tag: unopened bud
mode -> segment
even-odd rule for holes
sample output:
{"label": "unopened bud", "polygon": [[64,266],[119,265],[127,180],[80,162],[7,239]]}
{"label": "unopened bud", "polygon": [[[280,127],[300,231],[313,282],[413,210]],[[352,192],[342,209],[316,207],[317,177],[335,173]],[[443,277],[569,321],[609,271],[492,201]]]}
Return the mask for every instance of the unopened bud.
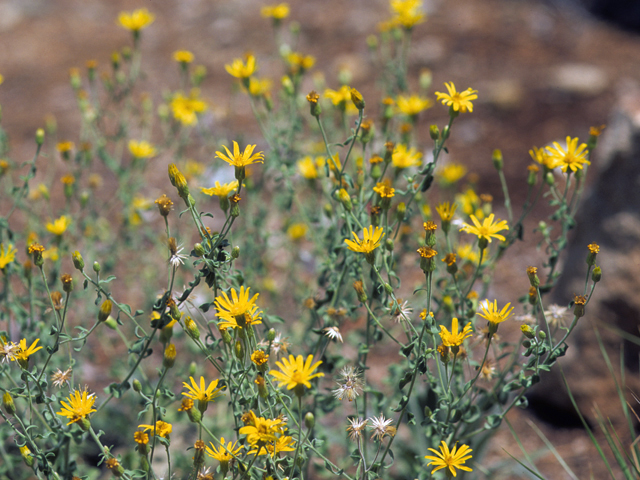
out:
{"label": "unopened bud", "polygon": [[244,357],[244,349],[242,343],[238,340],[236,343],[234,347],[234,352],[237,358],[239,359],[243,359]]}
{"label": "unopened bud", "polygon": [[501,150],[497,149],[496,148],[493,152],[492,157],[493,164],[496,169],[496,170],[501,171],[503,168],[503,156]]}
{"label": "unopened bud", "polygon": [[596,266],[593,271],[592,274],[592,281],[596,283],[600,281],[602,276],[602,272],[601,267],[597,266]]}
{"label": "unopened bud", "polygon": [[594,242],[587,247],[589,251],[586,260],[587,265],[591,266],[595,265],[596,257],[599,252],[600,246]]}
{"label": "unopened bud", "polygon": [[134,379],[132,383],[133,390],[137,393],[139,393],[142,391],[142,387],[141,383],[138,379]]}
{"label": "unopened bud", "polygon": [[524,336],[528,338],[528,339],[532,339],[535,338],[535,330],[530,326],[525,324],[520,326],[520,328]]}
{"label": "unopened bud", "polygon": [[276,337],[276,333],[275,329],[271,328],[267,333],[267,341],[272,342],[274,341]]}
{"label": "unopened bud", "polygon": [[93,264],[93,269],[95,273],[99,273],[101,269],[101,267],[100,265],[96,260]]}
{"label": "unopened bud", "polygon": [[537,268],[532,266],[528,266],[530,267],[527,267],[526,272],[530,282],[530,285],[537,288],[540,284],[539,277],[538,279],[537,272]]}
{"label": "unopened bud", "polygon": [[311,412],[307,412],[304,418],[304,422],[307,429],[312,429],[315,425],[315,417],[313,413]]}
{"label": "unopened bud", "polygon": [[337,195],[339,200],[347,211],[351,211],[352,209],[352,203],[351,198],[348,192],[343,188],[341,189],[340,189]]}
{"label": "unopened bud", "polygon": [[15,404],[11,395],[7,390],[3,395],[2,400],[3,407],[6,412],[11,415],[13,415],[16,413],[16,409]]}
{"label": "unopened bud", "polygon": [[44,129],[40,128],[36,130],[35,139],[38,146],[40,146],[43,144],[45,136],[45,132]]}
{"label": "unopened bud", "polygon": [[77,250],[73,252],[72,257],[73,263],[75,268],[81,271],[84,269],[85,264],[82,256]]}
{"label": "unopened bud", "polygon": [[365,303],[366,302],[368,298],[362,281],[356,281],[353,283],[353,287],[357,294],[358,299],[361,303]]}
{"label": "unopened bud", "polygon": [[197,340],[199,339],[200,333],[197,325],[194,320],[190,317],[185,318],[185,328],[188,334],[192,339]]}
{"label": "unopened bud", "polygon": [[175,364],[175,360],[177,355],[177,352],[174,344],[170,343],[165,349],[163,359],[163,366],[167,369],[171,368]]}
{"label": "unopened bud", "polygon": [[63,285],[63,291],[66,293],[71,293],[73,290],[73,278],[68,274],[62,274],[60,278]]}
{"label": "unopened bud", "polygon": [[98,318],[99,322],[103,322],[106,321],[111,313],[112,309],[112,304],[111,300],[108,299],[103,302],[101,306],[98,314]]}
{"label": "unopened bud", "polygon": [[234,246],[231,252],[231,256],[233,259],[237,259],[239,257],[240,253],[240,247],[238,246]]}
{"label": "unopened bud", "polygon": [[196,243],[194,246],[194,250],[195,254],[199,257],[203,256],[206,252],[204,248],[201,243]]}
{"label": "unopened bud", "polygon": [[440,139],[440,133],[439,129],[437,125],[431,125],[429,129],[429,133],[432,140],[436,141]]}
{"label": "unopened bud", "polygon": [[365,106],[365,102],[360,92],[354,88],[351,88],[350,91],[351,99],[354,104],[359,111],[360,111],[364,110]]}

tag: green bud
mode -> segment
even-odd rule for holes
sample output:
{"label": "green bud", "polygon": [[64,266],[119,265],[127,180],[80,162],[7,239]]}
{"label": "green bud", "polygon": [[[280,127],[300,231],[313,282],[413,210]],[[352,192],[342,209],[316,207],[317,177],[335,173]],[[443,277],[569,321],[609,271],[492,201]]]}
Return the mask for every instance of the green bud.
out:
{"label": "green bud", "polygon": [[205,255],[206,252],[204,248],[201,243],[196,243],[194,246],[194,250],[197,256],[200,257],[204,255]]}
{"label": "green bud", "polygon": [[545,183],[550,186],[553,186],[555,182],[555,179],[552,172],[547,172],[545,175]]}
{"label": "green bud", "polygon": [[602,272],[601,267],[597,266],[596,266],[593,271],[592,274],[592,281],[596,283],[600,281],[602,276]]}
{"label": "green bud", "polygon": [[164,351],[163,360],[163,366],[167,369],[174,366],[177,355],[176,349],[174,344],[171,343],[167,345]]}
{"label": "green bud", "polygon": [[98,318],[99,322],[105,322],[109,317],[111,313],[112,309],[112,304],[111,300],[108,299],[103,302],[101,306],[98,314]]}
{"label": "green bud", "polygon": [[44,129],[40,128],[36,130],[35,139],[38,146],[40,146],[43,144],[45,136],[45,132]]}
{"label": "green bud", "polygon": [[189,366],[189,374],[190,376],[194,376],[196,374],[197,366],[196,362],[194,362],[192,361]]}
{"label": "green bud", "polygon": [[393,239],[389,238],[385,241],[385,247],[389,252],[393,251],[394,247],[394,243]]}
{"label": "green bud", "polygon": [[525,324],[520,326],[520,328],[525,337],[529,339],[531,339],[535,338],[535,330],[531,327]]}
{"label": "green bud", "polygon": [[503,168],[503,156],[501,150],[497,149],[496,148],[493,152],[492,157],[493,164],[496,169],[496,170],[501,171]]}
{"label": "green bud", "polygon": [[112,317],[110,317],[104,322],[103,322],[107,327],[115,331],[116,330],[118,325],[116,320]]}
{"label": "green bud", "polygon": [[99,273],[101,269],[101,267],[100,265],[96,260],[93,264],[93,269],[95,273]]}
{"label": "green bud", "polygon": [[267,341],[272,342],[274,341],[276,336],[276,332],[275,329],[271,328],[267,333]]}
{"label": "green bud", "polygon": [[134,379],[132,383],[133,390],[137,393],[139,393],[142,391],[142,387],[141,383],[138,379]]}
{"label": "green bud", "polygon": [[313,413],[311,412],[307,412],[304,418],[304,422],[307,429],[311,429],[314,427],[315,423],[315,417]]}
{"label": "green bud", "polygon": [[7,390],[3,395],[2,400],[3,407],[6,412],[11,415],[15,415],[16,411],[16,409],[15,404],[11,395]]}
{"label": "green bud", "polygon": [[386,283],[384,283],[384,288],[387,294],[392,294],[393,292],[393,288],[390,284]]}
{"label": "green bud", "polygon": [[234,260],[235,259],[239,258],[240,252],[240,247],[238,246],[234,246],[231,252],[231,256]]}
{"label": "green bud", "polygon": [[528,339],[527,339],[522,342],[523,347],[528,349],[529,348],[531,347],[531,341]]}
{"label": "green bud", "polygon": [[192,339],[197,340],[199,339],[200,333],[197,325],[194,320],[190,317],[188,316],[185,320],[185,328],[188,334]]}
{"label": "green bud", "polygon": [[429,129],[429,133],[432,140],[436,141],[440,139],[440,133],[439,129],[437,125],[431,125]]}
{"label": "green bud", "polygon": [[538,332],[539,337],[543,340],[546,339],[546,335],[547,336],[545,332],[541,330],[541,331]]}
{"label": "green bud", "polygon": [[242,344],[241,341],[237,340],[235,345],[234,348],[234,352],[236,356],[238,359],[242,359],[244,356],[244,349]]}

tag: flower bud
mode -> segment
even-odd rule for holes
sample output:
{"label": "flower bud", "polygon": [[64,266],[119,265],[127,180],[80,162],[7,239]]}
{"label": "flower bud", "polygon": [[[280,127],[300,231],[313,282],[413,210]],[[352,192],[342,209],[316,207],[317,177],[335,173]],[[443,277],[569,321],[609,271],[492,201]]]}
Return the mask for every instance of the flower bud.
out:
{"label": "flower bud", "polygon": [[394,248],[394,243],[393,239],[389,238],[385,241],[385,248],[390,252],[392,252]]}
{"label": "flower bud", "polygon": [[139,393],[142,391],[142,387],[141,383],[138,379],[134,379],[132,383],[133,390],[137,393]]}
{"label": "flower bud", "polygon": [[198,327],[196,323],[192,318],[188,316],[185,320],[185,328],[188,334],[192,339],[197,340],[199,339],[200,333]]}
{"label": "flower bud", "polygon": [[536,287],[531,286],[529,289],[528,294],[528,300],[529,304],[534,305],[537,303],[538,296],[538,292]]}
{"label": "flower bud", "polygon": [[197,366],[196,362],[192,361],[189,366],[189,375],[191,376],[195,376],[197,368]]}
{"label": "flower bud", "polygon": [[589,251],[586,260],[587,265],[592,266],[595,264],[596,257],[599,252],[600,247],[596,243],[592,243],[587,247]]}
{"label": "flower bud", "polygon": [[429,129],[429,133],[432,140],[436,141],[440,139],[440,133],[439,129],[437,125],[431,125]]}
{"label": "flower bud", "polygon": [[43,144],[45,136],[45,132],[44,129],[40,128],[36,130],[35,139],[38,146],[40,146]]}
{"label": "flower bud", "polygon": [[347,191],[343,188],[339,190],[337,195],[339,200],[347,211],[351,211],[352,209],[352,203],[351,198]]}
{"label": "flower bud", "polygon": [[108,299],[103,302],[101,306],[98,314],[98,318],[99,322],[103,322],[106,321],[111,313],[112,309],[112,303],[110,299]]}
{"label": "flower bud", "polygon": [[304,422],[307,429],[312,429],[315,425],[315,417],[313,413],[311,412],[307,412],[304,418]]}
{"label": "flower bud", "polygon": [[171,200],[166,194],[162,194],[162,196],[157,199],[153,202],[158,206],[159,212],[161,216],[166,218],[169,214],[172,208],[173,204]]}
{"label": "flower bud", "polygon": [[360,92],[354,88],[351,88],[350,91],[351,99],[354,104],[359,111],[360,111],[364,110],[365,106],[365,102]]}
{"label": "flower bud", "polygon": [[543,340],[546,339],[546,333],[542,330],[538,332],[539,337]]}
{"label": "flower bud", "polygon": [[118,325],[116,321],[113,317],[109,317],[104,323],[104,325],[111,329],[115,331],[117,329],[117,325]]}
{"label": "flower bud", "polygon": [[235,259],[239,258],[240,252],[240,247],[238,246],[234,246],[231,252],[231,256],[234,260]]}
{"label": "flower bud", "polygon": [[244,357],[244,349],[241,341],[239,339],[235,344],[234,348],[234,352],[237,358],[239,359],[243,359]]}
{"label": "flower bud", "polygon": [[544,180],[545,178],[545,183],[550,186],[553,186],[555,182],[555,179],[552,172],[547,172],[545,175]]}
{"label": "flower bud", "polygon": [[576,295],[574,298],[574,315],[578,318],[582,318],[585,314],[585,306],[587,301],[587,297],[583,295]]}
{"label": "flower bud", "polygon": [[539,277],[538,279],[537,272],[537,268],[532,266],[528,266],[530,267],[527,267],[526,272],[530,282],[530,285],[537,288],[540,284]]}
{"label": "flower bud", "polygon": [[73,278],[68,274],[62,274],[60,278],[63,285],[63,291],[66,293],[71,293],[73,290]]}
{"label": "flower bud", "polygon": [[19,447],[19,449],[24,462],[28,467],[32,467],[34,464],[35,460],[29,448],[25,445],[21,447]]}
{"label": "flower bud", "polygon": [[524,324],[520,326],[520,328],[523,334],[526,338],[531,339],[535,338],[535,331],[531,326]]}
{"label": "flower bud", "polygon": [[170,343],[165,349],[163,359],[163,366],[167,369],[171,368],[175,364],[175,360],[177,355],[177,352],[174,344]]}
{"label": "flower bud", "polygon": [[496,148],[493,152],[492,157],[493,164],[496,169],[496,170],[501,171],[503,168],[503,156],[501,150],[497,149]]}
{"label": "flower bud", "polygon": [[223,329],[222,331],[221,329],[221,335],[222,339],[225,344],[230,345],[232,341],[232,338],[227,329]]}
{"label": "flower bud", "polygon": [[96,260],[93,264],[93,269],[95,273],[99,273],[101,269],[101,267],[100,265]]}
{"label": "flower bud", "polygon": [[311,91],[306,97],[309,103],[310,109],[310,114],[315,117],[319,117],[321,113],[321,109],[320,105],[318,101],[320,96],[315,91]]}
{"label": "flower bud", "polygon": [[531,341],[529,339],[525,339],[522,343],[522,346],[527,349],[531,347]]}
{"label": "flower bud", "polygon": [[602,272],[601,267],[597,266],[596,266],[593,271],[592,274],[592,281],[596,283],[600,281],[602,276]]}
{"label": "flower bud", "polygon": [[81,271],[84,269],[85,264],[82,256],[77,250],[73,252],[72,257],[73,263],[75,268]]}
{"label": "flower bud", "polygon": [[368,300],[367,295],[362,281],[357,281],[353,282],[353,287],[357,294],[357,299],[362,303],[364,303]]}
{"label": "flower bud", "polygon": [[206,252],[204,248],[201,243],[196,243],[194,246],[194,251],[196,255],[196,256],[200,257],[204,256]]}
{"label": "flower bud", "polygon": [[7,390],[3,395],[2,400],[3,407],[6,412],[11,415],[15,415],[16,411],[16,409],[15,404],[11,395]]}
{"label": "flower bud", "polygon": [[393,292],[393,287],[388,283],[384,283],[383,286],[387,294],[391,295]]}

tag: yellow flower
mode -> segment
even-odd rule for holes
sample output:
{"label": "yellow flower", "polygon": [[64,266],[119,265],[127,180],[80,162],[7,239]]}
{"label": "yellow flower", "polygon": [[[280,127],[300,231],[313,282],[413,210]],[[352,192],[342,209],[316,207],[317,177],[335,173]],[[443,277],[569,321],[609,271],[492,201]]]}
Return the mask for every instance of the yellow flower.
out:
{"label": "yellow flower", "polygon": [[394,24],[402,25],[404,28],[409,29],[418,24],[424,22],[425,15],[422,11],[422,0],[391,0],[390,4],[391,8],[395,15],[391,22]]}
{"label": "yellow flower", "polygon": [[201,190],[204,194],[211,196],[215,195],[221,198],[227,198],[231,192],[237,191],[239,183],[237,180],[227,183],[221,184],[217,180],[214,187],[206,188],[202,187]]}
{"label": "yellow flower", "polygon": [[0,269],[4,269],[8,264],[14,261],[17,251],[12,244],[8,244],[6,248],[4,243],[0,243]]}
{"label": "yellow flower", "polygon": [[265,455],[270,454],[273,458],[278,452],[294,451],[295,441],[291,436],[281,435],[283,436],[278,437],[275,442],[268,443],[258,448],[257,444],[253,449],[249,451],[249,454]]}
{"label": "yellow flower", "polygon": [[545,150],[541,148],[533,147],[529,152],[530,155],[535,162],[542,165],[548,169],[551,170],[558,166],[558,165],[552,156],[549,155]]}
{"label": "yellow flower", "polygon": [[3,75],[0,74],[0,85],[3,83],[4,79]]}
{"label": "yellow flower", "polygon": [[437,92],[435,92],[437,99],[442,101],[443,105],[451,106],[455,112],[473,112],[473,105],[470,101],[477,99],[477,91],[470,88],[461,92],[457,92],[453,83],[453,82],[445,83],[449,94]]}
{"label": "yellow flower", "polygon": [[249,81],[249,85],[248,90],[251,95],[257,97],[263,96],[268,94],[271,88],[272,84],[271,80],[267,78],[258,79],[252,76]]}
{"label": "yellow flower", "polygon": [[149,435],[143,432],[137,431],[135,432],[134,433],[134,441],[140,445],[147,445],[149,441]]}
{"label": "yellow flower", "polygon": [[18,361],[21,363],[26,363],[31,355],[43,348],[40,346],[36,347],[36,346],[40,339],[36,339],[28,348],[26,344],[26,339],[21,339],[18,345],[12,344],[17,347],[13,353],[10,357],[12,361]]}
{"label": "yellow flower", "polygon": [[69,141],[64,141],[66,142],[58,142],[56,146],[57,149],[59,153],[66,153],[71,151],[75,146],[73,142]]}
{"label": "yellow flower", "polygon": [[446,184],[454,184],[463,177],[467,173],[467,169],[464,165],[453,163],[451,163],[444,166],[439,172],[439,176],[441,181]]}
{"label": "yellow flower", "polygon": [[478,219],[483,219],[484,215],[483,210],[479,208],[480,204],[480,198],[472,188],[468,188],[466,192],[456,195],[456,202],[460,205],[463,212],[468,215],[475,214]]}
{"label": "yellow flower", "polygon": [[472,335],[471,323],[468,323],[459,333],[459,324],[457,318],[453,318],[450,332],[445,326],[441,325],[440,326],[441,331],[439,332],[443,345],[450,347],[460,346],[463,343],[464,339]]}
{"label": "yellow flower", "polygon": [[231,288],[231,300],[225,292],[224,292],[214,300],[217,310],[217,316],[222,319],[218,325],[220,329],[233,328],[242,328],[246,325],[250,325],[261,324],[258,307],[255,302],[259,294],[256,294],[249,300],[249,293],[250,287],[246,288],[241,286],[238,294],[234,288]]}
{"label": "yellow flower", "polygon": [[355,241],[348,239],[344,241],[347,245],[349,250],[362,253],[369,254],[379,246],[382,238],[385,234],[383,228],[377,227],[369,226],[369,228],[363,228],[363,240],[359,239],[355,232],[351,231]]}
{"label": "yellow flower", "polygon": [[246,435],[247,442],[251,445],[263,444],[271,443],[276,441],[276,434],[282,432],[285,425],[281,419],[267,419],[263,417],[257,417],[253,411],[249,411],[247,420],[245,426],[239,429],[239,433]]}
{"label": "yellow flower", "polygon": [[192,52],[184,50],[178,50],[173,53],[173,57],[176,62],[183,63],[189,63],[193,62],[194,58],[194,56]]}
{"label": "yellow flower", "polygon": [[200,91],[197,89],[192,89],[190,93],[189,97],[185,97],[181,92],[177,92],[173,97],[170,105],[174,118],[184,125],[194,125],[197,121],[197,117],[196,113],[201,113],[207,110],[207,104],[200,97]]}
{"label": "yellow flower", "polygon": [[476,314],[486,319],[493,324],[498,324],[506,320],[510,316],[512,311],[513,311],[514,307],[509,308],[511,303],[507,303],[502,310],[498,311],[497,300],[494,300],[493,304],[487,301],[487,305],[481,305],[482,313],[478,313]]}
{"label": "yellow flower", "polygon": [[407,168],[417,166],[421,164],[422,153],[417,152],[415,148],[408,149],[406,145],[402,144],[396,145],[392,154],[392,161],[393,165],[397,168]]}
{"label": "yellow flower", "polygon": [[118,19],[121,26],[134,32],[138,32],[142,29],[151,24],[155,20],[155,16],[149,12],[146,8],[142,9],[139,9],[132,12],[121,12]]}
{"label": "yellow flower", "polygon": [[558,142],[553,142],[553,147],[545,147],[550,157],[549,161],[553,162],[555,166],[560,166],[562,171],[566,173],[569,169],[573,172],[583,168],[583,164],[590,165],[590,161],[586,160],[587,150],[587,146],[584,142],[578,146],[578,137],[572,139],[568,135],[566,138],[566,149],[561,146]]}
{"label": "yellow flower", "polygon": [[137,427],[142,428],[144,432],[149,431],[153,434],[153,430],[155,429],[155,434],[160,437],[167,438],[172,431],[172,424],[164,422],[165,421],[158,420],[155,425],[150,425],[142,424]]}
{"label": "yellow flower", "polygon": [[300,53],[296,52],[292,52],[287,55],[286,59],[290,66],[290,70],[293,75],[300,73],[313,67],[315,63],[315,58],[310,55],[304,55]]}
{"label": "yellow flower", "polygon": [[299,172],[301,176],[307,179],[314,179],[318,177],[318,171],[316,167],[316,163],[311,156],[306,156],[297,162],[298,173]]}
{"label": "yellow flower", "polygon": [[205,388],[205,379],[201,375],[199,387],[195,382],[194,378],[190,376],[191,385],[183,381],[183,386],[190,392],[182,392],[183,395],[193,400],[197,400],[202,403],[212,402],[218,397],[223,395],[222,390],[226,387],[217,388],[219,381],[217,379],[211,382],[208,387]]}
{"label": "yellow flower", "polygon": [[258,162],[263,163],[264,156],[262,152],[259,152],[253,155],[253,151],[257,145],[247,145],[243,153],[240,153],[239,147],[237,142],[233,140],[233,155],[226,146],[222,147],[226,150],[227,156],[217,150],[216,157],[221,159],[233,166],[238,167],[244,167]]}
{"label": "yellow flower", "polygon": [[290,12],[289,3],[281,3],[274,5],[266,6],[262,7],[261,11],[261,15],[266,18],[272,18],[275,20],[280,20],[284,19],[288,17]]}
{"label": "yellow flower", "polygon": [[435,456],[425,456],[426,459],[432,460],[427,466],[433,465],[437,467],[432,470],[432,474],[441,469],[448,468],[452,475],[456,478],[457,474],[456,469],[467,471],[472,471],[472,469],[463,464],[473,456],[469,453],[473,450],[463,443],[459,448],[455,445],[451,451],[443,440],[439,447],[440,451],[430,448],[428,449],[437,455]]}
{"label": "yellow flower", "polygon": [[479,255],[474,249],[474,245],[470,244],[461,244],[457,247],[456,254],[461,260],[465,260],[470,262],[474,264],[477,264],[479,260]]}
{"label": "yellow flower", "polygon": [[63,234],[71,223],[70,218],[64,215],[57,219],[52,222],[48,222],[46,225],[46,229],[51,233],[58,236]]}
{"label": "yellow flower", "polygon": [[94,394],[89,395],[87,391],[82,391],[76,390],[70,394],[68,398],[68,403],[64,401],[60,402],[62,406],[61,411],[56,414],[67,417],[70,420],[67,425],[83,420],[88,415],[96,410],[92,408],[95,402],[96,398]]}
{"label": "yellow flower", "polygon": [[324,95],[331,101],[333,105],[343,110],[347,109],[347,113],[357,113],[355,106],[351,101],[351,91],[350,86],[342,85],[339,90],[325,89]]}
{"label": "yellow flower", "polygon": [[476,216],[472,215],[470,217],[475,226],[464,223],[460,231],[476,235],[480,239],[484,239],[491,243],[491,237],[496,238],[499,240],[504,241],[505,237],[499,234],[500,231],[509,229],[506,220],[498,220],[494,225],[493,221],[495,216],[492,212],[488,217],[484,219],[481,225]]}
{"label": "yellow flower", "polygon": [[64,176],[59,180],[65,185],[72,185],[74,184],[76,180],[74,176],[72,174],[68,174]]}
{"label": "yellow flower", "polygon": [[130,152],[134,157],[143,159],[152,157],[156,155],[156,151],[153,145],[148,142],[143,140],[139,141],[133,140],[128,141],[128,148]]}
{"label": "yellow flower", "polygon": [[399,110],[404,114],[410,116],[414,116],[427,109],[433,106],[433,102],[429,99],[416,95],[412,95],[408,97],[401,94],[397,99],[397,105]]}
{"label": "yellow flower", "polygon": [[228,65],[225,65],[225,68],[228,73],[233,76],[240,79],[245,79],[250,77],[257,70],[256,65],[256,61],[255,56],[251,55],[246,55],[246,63],[239,58],[233,60],[232,64]]}
{"label": "yellow flower", "polygon": [[373,191],[379,194],[381,198],[393,198],[395,194],[395,189],[390,186],[389,182],[378,182],[374,188],[373,186]]}
{"label": "yellow flower", "polygon": [[296,241],[301,239],[305,237],[308,230],[307,225],[303,223],[295,223],[290,225],[287,230],[287,234],[291,240]]}
{"label": "yellow flower", "polygon": [[273,370],[269,372],[278,382],[280,387],[286,385],[288,390],[295,389],[296,395],[301,396],[304,390],[303,387],[311,388],[310,380],[317,377],[323,377],[324,373],[319,372],[313,373],[316,368],[323,362],[319,361],[312,364],[313,360],[313,355],[309,355],[304,361],[302,354],[295,357],[289,354],[289,359],[283,359],[275,363],[281,371]]}
{"label": "yellow flower", "polygon": [[457,205],[456,203],[451,204],[448,202],[444,202],[436,206],[436,210],[440,217],[442,221],[450,222],[453,218]]}
{"label": "yellow flower", "polygon": [[225,438],[221,436],[220,441],[220,447],[217,447],[210,441],[211,447],[206,447],[206,453],[211,457],[219,461],[221,465],[228,465],[229,462],[243,450],[243,446],[237,446],[237,442],[233,443],[229,441],[225,447]]}
{"label": "yellow flower", "polygon": [[269,356],[268,354],[267,354],[262,350],[259,349],[254,351],[251,355],[251,359],[254,364],[258,366],[261,366],[268,362]]}

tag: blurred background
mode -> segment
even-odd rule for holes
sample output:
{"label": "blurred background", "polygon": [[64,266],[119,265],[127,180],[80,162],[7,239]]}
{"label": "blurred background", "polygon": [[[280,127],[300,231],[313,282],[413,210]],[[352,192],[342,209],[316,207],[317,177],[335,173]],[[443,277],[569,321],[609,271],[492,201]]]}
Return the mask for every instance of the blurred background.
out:
{"label": "blurred background", "polygon": [[[608,124],[619,115],[634,116],[640,81],[640,36],[640,1],[622,1],[424,0],[427,22],[414,28],[409,59],[410,76],[416,88],[420,72],[426,68],[433,72],[433,90],[442,90],[444,81],[453,81],[460,90],[472,87],[480,92],[475,114],[459,118],[450,147],[452,159],[480,175],[480,189],[494,195],[497,210],[502,196],[491,162],[491,153],[496,147],[502,150],[516,205],[520,203],[519,186],[524,186],[529,148],[575,136],[586,142],[589,127]],[[179,72],[171,55],[180,48],[195,53],[195,63],[206,66],[208,73],[201,92],[213,108],[206,128],[242,133],[263,148],[249,104],[232,96],[233,84],[223,65],[251,50],[257,56],[261,75],[278,82],[282,73],[274,53],[276,43],[269,22],[260,16],[260,7],[268,2],[253,0],[110,1],[84,0],[1,0],[0,5],[0,73],[5,77],[0,89],[1,120],[10,137],[13,158],[17,161],[33,156],[35,130],[45,125],[45,118],[56,118],[60,139],[75,139],[80,124],[74,94],[69,84],[69,68],[85,69],[86,61],[96,60],[98,72],[110,69],[111,53],[131,43],[131,35],[115,23],[120,11],[146,7],[156,15],[156,22],[144,31],[142,47],[146,88],[156,97],[179,86]],[[381,93],[374,81],[376,65],[370,61],[366,38],[379,32],[378,25],[390,15],[387,0],[290,0],[291,20],[301,27],[296,49],[317,59],[314,71],[323,72],[328,87],[338,87],[337,73],[347,68],[353,78],[349,83],[363,93],[374,116]],[[530,410],[512,412],[510,419],[546,478],[569,478],[527,422],[533,421],[547,435],[579,478],[603,478],[606,473],[577,417],[548,385],[532,394]],[[535,251],[518,247],[511,252],[495,280],[503,298],[517,298],[529,288],[523,268],[534,263]],[[486,462],[512,462],[504,452],[522,458],[508,430],[504,427],[496,438]],[[578,394],[588,416],[593,402],[614,402],[609,389],[592,382],[588,388],[596,395]],[[632,307],[627,331],[637,334],[638,312]],[[422,118],[423,145],[428,145],[428,126],[439,118]],[[602,169],[597,165],[607,146],[596,155],[590,178],[593,183]],[[508,479],[531,478],[523,468],[514,466]],[[619,141],[608,127],[602,143]],[[583,231],[579,242],[582,248],[594,238]],[[164,179],[166,163],[157,164],[158,172]],[[572,378],[579,389],[581,378]]]}

